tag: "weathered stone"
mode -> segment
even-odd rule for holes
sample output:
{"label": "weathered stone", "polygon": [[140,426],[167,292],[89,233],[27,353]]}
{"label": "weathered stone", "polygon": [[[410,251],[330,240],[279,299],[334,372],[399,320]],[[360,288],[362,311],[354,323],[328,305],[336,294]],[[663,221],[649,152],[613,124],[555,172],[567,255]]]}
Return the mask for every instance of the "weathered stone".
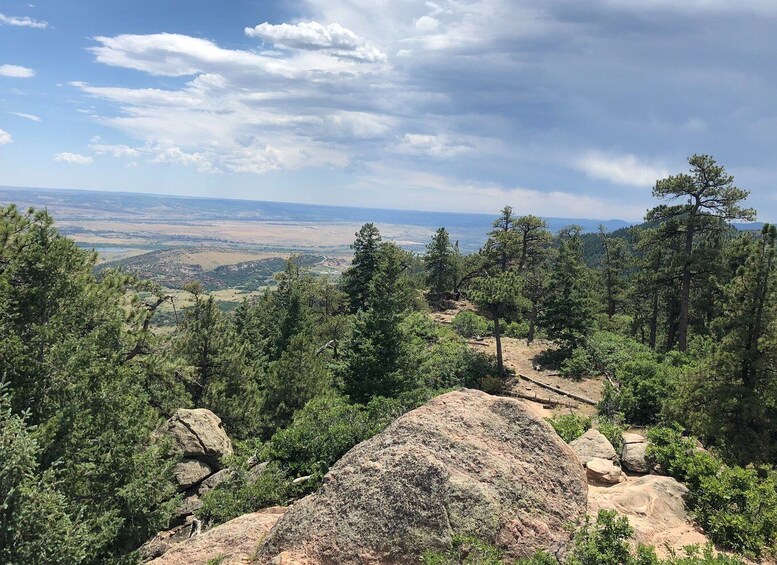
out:
{"label": "weathered stone", "polygon": [[591,458],[586,464],[586,477],[590,482],[604,484],[618,484],[623,478],[621,468],[613,463],[611,460],[599,458]]}
{"label": "weathered stone", "polygon": [[709,541],[692,525],[683,501],[689,489],[673,478],[654,475],[648,475],[632,479],[614,486],[591,486],[589,493],[589,514],[595,517],[600,509],[614,510],[627,518],[634,529],[636,542],[655,546],[659,554],[666,554],[666,548],[673,548],[679,551],[683,546],[694,545],[704,546]]}
{"label": "weathered stone", "polygon": [[252,559],[258,545],[282,515],[285,509],[274,507],[250,514],[244,515],[175,544],[167,543],[166,551],[149,562],[154,565],[187,565],[204,564],[217,559],[221,565],[241,565],[248,562]]}
{"label": "weathered stone", "polygon": [[198,460],[188,459],[177,464],[174,471],[175,478],[180,490],[184,490],[198,483],[207,477],[212,474],[212,469],[205,463]]}
{"label": "weathered stone", "polygon": [[580,437],[572,441],[569,445],[576,454],[582,465],[584,465],[593,458],[607,459],[614,462],[617,461],[617,455],[614,448],[604,435],[595,429],[590,429]]}
{"label": "weathered stone", "polygon": [[330,469],[320,490],[294,504],[271,532],[257,554],[258,563],[274,563],[283,554],[283,562],[391,564],[415,563],[424,549],[450,549],[453,534],[475,535],[502,548],[510,558],[526,557],[543,548],[561,556],[571,539],[567,526],[579,520],[587,506],[587,486],[581,466],[571,450],[542,419],[532,414],[523,402],[470,390],[462,390],[439,396],[426,405],[399,418],[387,430],[352,449]]}
{"label": "weathered stone", "polygon": [[183,499],[177,509],[177,515],[184,517],[193,514],[198,510],[202,508],[202,503],[199,497],[195,495],[187,497]]}
{"label": "weathered stone", "polygon": [[625,443],[622,450],[621,461],[623,467],[627,470],[635,473],[646,474],[651,470],[646,460],[646,454],[647,442],[641,443]]}
{"label": "weathered stone", "polygon": [[173,438],[177,448],[185,458],[199,459],[207,462],[212,468],[220,468],[220,460],[225,456],[232,454],[232,443],[221,425],[221,421],[212,411],[205,409],[179,409],[165,424],[160,432]]}
{"label": "weathered stone", "polygon": [[624,445],[634,443],[646,443],[646,438],[639,434],[631,432],[625,432],[622,436]]}
{"label": "weathered stone", "polygon": [[232,476],[232,471],[229,469],[223,469],[206,478],[200,485],[198,489],[198,495],[201,496],[213,489],[228,479]]}

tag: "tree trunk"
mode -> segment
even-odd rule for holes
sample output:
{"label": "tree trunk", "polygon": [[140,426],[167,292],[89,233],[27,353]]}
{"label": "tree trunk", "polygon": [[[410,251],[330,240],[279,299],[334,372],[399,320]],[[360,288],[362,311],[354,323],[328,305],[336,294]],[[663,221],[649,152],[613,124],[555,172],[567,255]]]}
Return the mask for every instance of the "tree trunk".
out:
{"label": "tree trunk", "polygon": [[677,335],[678,349],[683,352],[687,350],[687,342],[689,319],[689,309],[691,282],[691,263],[693,247],[693,241],[695,229],[695,220],[698,204],[689,214],[685,241],[684,260],[682,275],[680,307]]}
{"label": "tree trunk", "polygon": [[499,374],[500,377],[504,376],[504,370],[501,339],[500,320],[498,313],[494,313],[494,333],[496,344],[497,361]]}
{"label": "tree trunk", "polygon": [[527,344],[530,344],[534,341],[536,329],[537,311],[538,310],[536,302],[532,302],[530,318],[529,323],[529,328],[527,338]]}
{"label": "tree trunk", "polygon": [[650,333],[649,344],[651,349],[655,350],[657,343],[658,312],[659,303],[658,296],[658,290],[654,290],[652,297],[652,308],[650,322]]}

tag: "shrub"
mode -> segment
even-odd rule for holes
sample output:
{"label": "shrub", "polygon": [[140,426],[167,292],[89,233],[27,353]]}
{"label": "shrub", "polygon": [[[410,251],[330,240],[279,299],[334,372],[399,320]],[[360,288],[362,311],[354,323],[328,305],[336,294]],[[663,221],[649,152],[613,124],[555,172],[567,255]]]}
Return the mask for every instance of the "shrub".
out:
{"label": "shrub", "polygon": [[615,449],[616,453],[620,454],[623,447],[623,435],[624,427],[621,425],[606,419],[602,419],[598,421],[597,427],[598,431],[604,435]]}
{"label": "shrub", "polygon": [[654,424],[659,421],[664,404],[672,395],[676,388],[678,369],[665,363],[660,363],[654,360],[643,359],[625,363],[619,373],[621,387],[620,406],[626,420],[631,423],[641,425]]}
{"label": "shrub", "polygon": [[516,339],[524,339],[528,336],[529,330],[529,326],[528,322],[521,320],[523,321],[515,321],[505,324],[503,330],[503,334],[508,337]]}
{"label": "shrub", "polygon": [[451,549],[445,552],[431,551],[424,552],[421,557],[421,564],[426,565],[500,565],[504,564],[502,551],[494,546],[476,538],[467,536],[453,536]]}
{"label": "shrub", "polygon": [[659,465],[668,474],[686,483],[690,491],[689,505],[693,514],[704,528],[712,541],[724,547],[749,554],[760,555],[764,549],[773,549],[777,538],[777,474],[773,469],[765,467],[729,467],[724,465],[708,452],[696,449],[694,440],[682,436],[681,427],[668,428],[655,428],[649,432],[648,458]]}
{"label": "shrub", "polygon": [[572,413],[554,416],[546,419],[563,440],[568,443],[583,435],[587,430],[591,428],[591,419]]}
{"label": "shrub", "polygon": [[490,334],[490,322],[485,318],[471,311],[462,311],[457,313],[453,320],[453,327],[458,333],[464,337],[469,337],[482,336]]}
{"label": "shrub", "polygon": [[574,349],[571,355],[561,363],[560,370],[562,376],[574,379],[579,380],[592,374],[594,370],[593,362],[585,347],[579,347]]}

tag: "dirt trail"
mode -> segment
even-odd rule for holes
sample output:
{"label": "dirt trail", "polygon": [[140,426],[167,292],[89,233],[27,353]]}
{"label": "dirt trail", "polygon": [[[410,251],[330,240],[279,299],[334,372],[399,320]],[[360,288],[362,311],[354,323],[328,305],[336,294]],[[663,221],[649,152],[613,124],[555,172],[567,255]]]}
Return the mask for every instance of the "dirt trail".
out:
{"label": "dirt trail", "polygon": [[[596,412],[596,407],[575,400],[551,391],[520,378],[518,375],[525,375],[541,382],[590,399],[597,402],[602,398],[603,378],[599,377],[589,378],[577,381],[560,376],[556,370],[547,370],[539,365],[539,356],[545,351],[553,347],[553,343],[543,340],[536,340],[531,344],[527,344],[525,339],[518,339],[503,337],[502,342],[504,365],[515,372],[516,377],[508,382],[507,392],[564,403],[556,406],[550,406],[525,399],[535,413],[543,417],[572,412],[592,417]],[[451,308],[441,312],[432,313],[432,317],[441,324],[450,324],[457,313],[464,310],[475,310],[471,304],[465,301],[459,301]],[[467,342],[473,349],[493,354],[497,353],[494,337],[485,337],[480,339],[471,339]]]}

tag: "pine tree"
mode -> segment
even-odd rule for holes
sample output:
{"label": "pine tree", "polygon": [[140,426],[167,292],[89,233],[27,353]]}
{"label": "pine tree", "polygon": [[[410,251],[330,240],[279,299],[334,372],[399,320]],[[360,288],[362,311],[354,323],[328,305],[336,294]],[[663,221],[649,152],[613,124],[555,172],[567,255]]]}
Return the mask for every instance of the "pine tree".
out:
{"label": "pine tree", "polygon": [[695,433],[716,444],[732,459],[743,464],[754,462],[773,462],[777,456],[777,423],[773,417],[777,403],[777,227],[766,224],[759,240],[745,236],[743,242],[748,252],[747,260],[737,271],[736,275],[724,289],[724,315],[716,321],[721,340],[710,360],[704,363],[684,385],[676,407],[676,415]]}
{"label": "pine tree", "polygon": [[427,251],[424,257],[426,280],[431,296],[438,297],[452,290],[455,282],[456,274],[456,251],[451,244],[449,235],[445,228],[439,228],[432,237],[431,241],[427,246]]}
{"label": "pine tree", "polygon": [[365,402],[374,396],[394,396],[403,390],[406,384],[399,371],[403,342],[400,324],[406,303],[402,285],[401,276],[404,269],[401,250],[392,244],[381,246],[377,268],[370,283],[366,309],[359,311],[356,316],[352,333],[345,356],[346,366],[344,378],[344,391],[354,402]]}
{"label": "pine tree", "polygon": [[468,294],[469,298],[480,308],[488,312],[493,322],[493,330],[496,343],[497,362],[500,376],[505,374],[503,358],[501,335],[501,323],[509,315],[517,311],[520,307],[525,306],[525,301],[522,296],[522,280],[513,270],[492,275],[487,274],[473,280]]}
{"label": "pine tree", "polygon": [[493,222],[493,228],[481,253],[486,257],[492,265],[496,266],[503,272],[507,272],[520,252],[520,242],[518,233],[516,229],[517,218],[513,214],[513,208],[506,205],[503,209],[499,218]]}
{"label": "pine tree", "polygon": [[593,329],[595,312],[586,268],[583,264],[581,255],[580,228],[576,225],[562,231],[557,257],[554,262],[541,315],[541,323],[550,338],[556,340],[564,351],[568,353],[581,344]]}
{"label": "pine tree", "polygon": [[603,225],[599,226],[599,235],[603,245],[604,257],[602,268],[602,280],[605,296],[607,317],[612,318],[623,301],[626,285],[624,274],[626,268],[627,252],[624,240],[607,236]]}
{"label": "pine tree", "polygon": [[343,288],[349,299],[350,312],[354,313],[367,307],[370,284],[378,266],[378,259],[381,242],[381,236],[377,227],[371,223],[365,223],[356,235],[356,239],[351,246],[354,252],[351,267],[343,274]]}
{"label": "pine tree", "polygon": [[749,192],[738,188],[734,184],[734,178],[730,175],[708,155],[693,155],[688,160],[691,167],[690,174],[683,173],[665,178],[656,182],[653,192],[654,197],[672,200],[681,199],[687,202],[677,205],[661,205],[649,211],[646,216],[646,221],[661,222],[676,218],[683,219],[684,239],[682,254],[681,281],[677,333],[677,345],[681,352],[687,349],[691,296],[691,291],[695,276],[693,267],[698,255],[695,245],[697,236],[704,231],[723,229],[723,221],[735,219],[753,220],[756,212],[749,208],[741,208],[740,203],[747,198]]}

